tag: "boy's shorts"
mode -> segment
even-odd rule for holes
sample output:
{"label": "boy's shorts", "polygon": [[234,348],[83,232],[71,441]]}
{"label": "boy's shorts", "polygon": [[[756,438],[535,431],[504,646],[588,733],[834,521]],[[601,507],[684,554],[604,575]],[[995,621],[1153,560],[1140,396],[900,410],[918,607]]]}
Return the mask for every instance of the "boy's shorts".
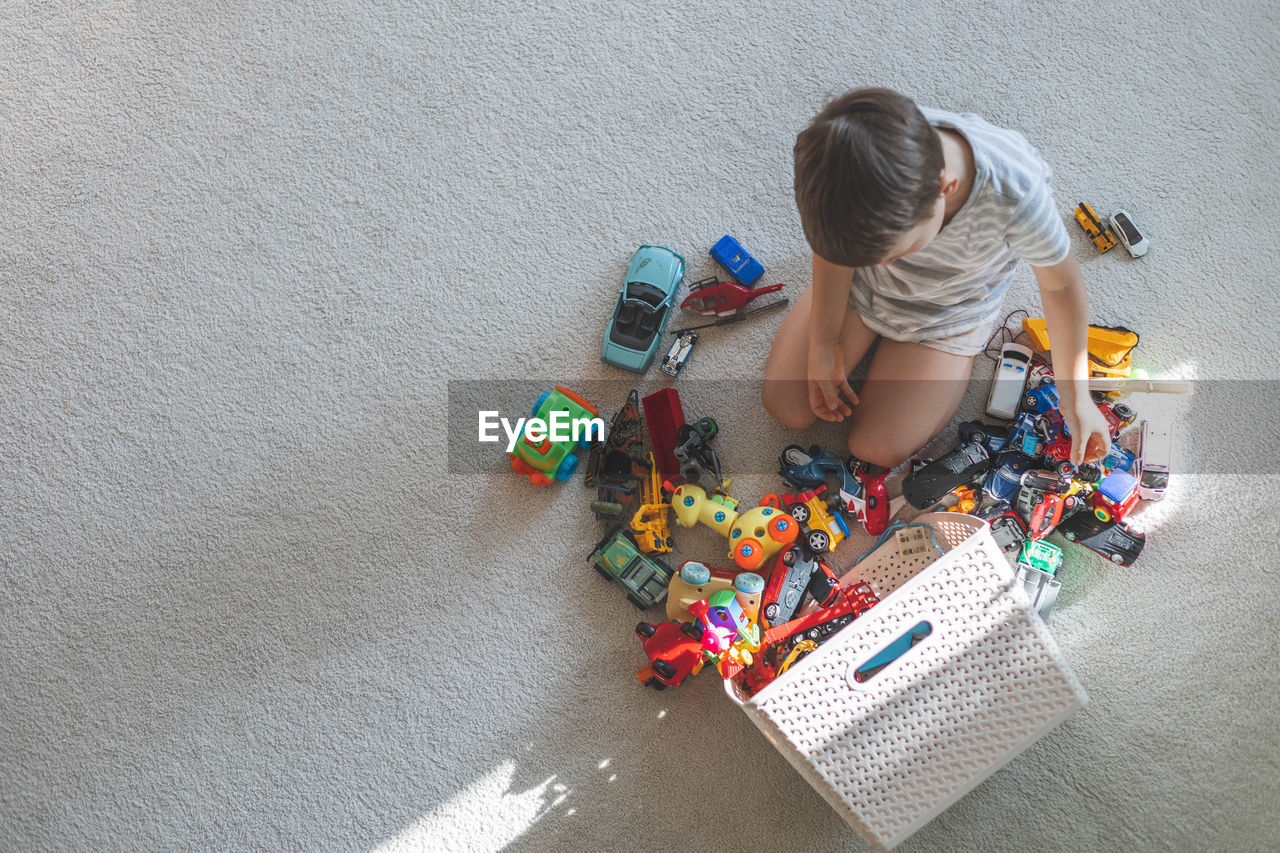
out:
{"label": "boy's shorts", "polygon": [[996,313],[980,318],[977,325],[971,328],[932,338],[926,337],[904,336],[883,320],[872,309],[875,304],[875,299],[858,298],[858,287],[853,287],[848,302],[850,309],[854,311],[868,328],[885,338],[896,341],[915,343],[947,353],[968,357],[973,357],[983,352],[992,335],[1000,324],[1001,305],[996,306]]}

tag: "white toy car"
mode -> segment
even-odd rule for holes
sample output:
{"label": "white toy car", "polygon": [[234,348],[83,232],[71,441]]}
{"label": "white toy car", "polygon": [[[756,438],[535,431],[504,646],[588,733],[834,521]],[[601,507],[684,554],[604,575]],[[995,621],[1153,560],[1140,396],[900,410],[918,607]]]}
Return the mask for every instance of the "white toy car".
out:
{"label": "white toy car", "polygon": [[1144,420],[1141,425],[1141,429],[1136,466],[1138,470],[1138,492],[1141,499],[1154,501],[1162,499],[1168,484],[1171,462],[1171,427],[1154,424]]}
{"label": "white toy car", "polygon": [[673,377],[677,377],[688,358],[698,338],[697,334],[690,332],[684,332],[677,337],[664,357],[660,366],[661,371]]}
{"label": "white toy car", "polygon": [[1143,234],[1138,230],[1131,217],[1127,212],[1122,209],[1111,214],[1109,221],[1112,230],[1134,258],[1140,257],[1148,251],[1149,243]]}

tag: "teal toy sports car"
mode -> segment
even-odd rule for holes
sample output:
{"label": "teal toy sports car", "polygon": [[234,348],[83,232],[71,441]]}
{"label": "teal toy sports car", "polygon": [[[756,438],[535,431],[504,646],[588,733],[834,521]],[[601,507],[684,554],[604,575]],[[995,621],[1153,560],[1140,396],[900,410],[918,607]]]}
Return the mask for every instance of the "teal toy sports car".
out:
{"label": "teal toy sports car", "polygon": [[664,247],[642,246],[632,257],[611,316],[604,333],[601,357],[604,362],[633,372],[642,373],[648,369],[656,356],[685,267],[684,258]]}

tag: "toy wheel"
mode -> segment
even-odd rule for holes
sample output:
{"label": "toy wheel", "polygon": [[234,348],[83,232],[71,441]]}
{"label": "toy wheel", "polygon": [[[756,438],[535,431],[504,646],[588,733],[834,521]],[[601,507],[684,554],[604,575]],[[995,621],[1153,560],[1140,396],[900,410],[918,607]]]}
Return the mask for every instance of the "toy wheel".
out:
{"label": "toy wheel", "polygon": [[694,428],[704,441],[709,441],[715,437],[718,433],[718,423],[711,417],[704,417],[695,422]]}
{"label": "toy wheel", "polygon": [[533,406],[532,411],[532,415],[536,417],[543,404],[549,397],[551,393],[550,391],[543,393],[537,400]]}
{"label": "toy wheel", "polygon": [[805,504],[801,503],[793,506],[789,509],[789,513],[797,522],[804,523],[810,518],[810,508]]}
{"label": "toy wheel", "polygon": [[540,472],[534,471],[529,474],[529,480],[533,485],[545,487],[549,485],[553,481],[544,474]]}
{"label": "toy wheel", "polygon": [[561,463],[557,469],[556,474],[556,479],[562,482],[567,481],[573,474],[579,462],[578,457],[574,455],[568,455]]}
{"label": "toy wheel", "polygon": [[852,474],[856,475],[867,469],[866,468],[866,463],[854,456],[850,455],[846,461],[846,469]]}
{"label": "toy wheel", "polygon": [[783,450],[780,456],[780,460],[783,466],[793,466],[804,465],[811,461],[811,457],[798,445],[790,445]]}
{"label": "toy wheel", "polygon": [[1118,554],[1111,554],[1110,559],[1114,562],[1118,564],[1123,564],[1124,562],[1122,555]]}
{"label": "toy wheel", "polygon": [[782,560],[783,564],[789,567],[794,565],[796,557],[796,553],[794,548],[789,548],[783,553]]}
{"label": "toy wheel", "polygon": [[667,685],[660,681],[656,679],[652,679],[648,682],[648,686],[651,686],[654,690],[658,691],[662,691],[666,689]]}
{"label": "toy wheel", "polygon": [[635,632],[636,634],[644,638],[650,638],[654,636],[656,632],[655,626],[646,622],[641,622],[636,625]]}
{"label": "toy wheel", "polygon": [[708,583],[711,576],[709,570],[704,564],[691,562],[680,568],[679,574],[682,580],[691,585],[698,586]]}
{"label": "toy wheel", "polygon": [[1024,397],[1024,408],[1033,411],[1037,408],[1037,401],[1035,395],[1029,394]]}
{"label": "toy wheel", "polygon": [[1064,478],[1072,478],[1076,473],[1076,468],[1068,461],[1062,461],[1057,467],[1057,473]]}
{"label": "toy wheel", "polygon": [[652,665],[655,672],[665,678],[670,679],[675,678],[677,674],[677,670],[668,662],[664,660],[655,660]]}
{"label": "toy wheel", "polygon": [[772,626],[780,608],[776,602],[765,605],[762,613],[766,621]]}
{"label": "toy wheel", "polygon": [[1101,521],[1106,522],[1111,520],[1111,513],[1103,507],[1098,507],[1094,509],[1095,516]]}
{"label": "toy wheel", "polygon": [[611,583],[615,580],[612,574],[611,574],[597,563],[593,563],[595,570],[603,577]]}
{"label": "toy wheel", "polygon": [[1136,417],[1136,413],[1127,405],[1122,403],[1116,403],[1112,409],[1112,413],[1121,420],[1126,422],[1130,422]]}
{"label": "toy wheel", "polygon": [[703,633],[701,623],[697,622],[682,623],[680,630],[681,632],[695,640],[700,640]]}
{"label": "toy wheel", "polygon": [[693,433],[693,428],[686,424],[681,424],[677,429],[677,442],[680,444],[684,444]]}
{"label": "toy wheel", "polygon": [[1101,478],[1101,471],[1095,464],[1087,463],[1079,467],[1075,477],[1083,482],[1092,484],[1098,482]]}
{"label": "toy wheel", "polygon": [[988,439],[986,433],[981,430],[974,430],[970,436],[969,442],[981,444],[985,446]]}
{"label": "toy wheel", "polygon": [[629,594],[628,599],[631,603],[640,609],[643,610],[647,609],[648,604],[633,594]]}
{"label": "toy wheel", "polygon": [[1062,531],[1062,535],[1069,541],[1075,542],[1077,536],[1072,532],[1066,531]]}
{"label": "toy wheel", "polygon": [[668,550],[672,550],[674,547],[674,542],[673,537],[668,536],[665,541],[665,545]]}
{"label": "toy wheel", "polygon": [[809,534],[808,541],[809,547],[815,552],[820,553],[826,551],[830,544],[830,537],[825,531],[813,531]]}

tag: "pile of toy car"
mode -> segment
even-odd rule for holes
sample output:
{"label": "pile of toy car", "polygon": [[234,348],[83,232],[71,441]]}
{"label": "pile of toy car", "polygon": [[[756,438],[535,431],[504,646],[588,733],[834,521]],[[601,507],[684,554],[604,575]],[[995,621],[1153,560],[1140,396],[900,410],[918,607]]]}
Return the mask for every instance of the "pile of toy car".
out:
{"label": "pile of toy car", "polygon": [[1055,531],[1066,541],[1082,545],[1121,565],[1130,565],[1141,552],[1146,538],[1125,522],[1138,500],[1159,500],[1168,481],[1167,432],[1143,422],[1142,429],[1147,452],[1141,471],[1136,456],[1114,442],[1135,419],[1134,410],[1111,395],[1095,391],[1092,398],[1109,422],[1112,450],[1101,461],[1074,466],[1070,463],[1071,439],[1058,406],[1059,398],[1051,371],[1042,364],[1032,364],[1020,411],[1008,426],[969,421],[959,424],[960,444],[945,456],[913,469],[903,482],[903,494],[912,505],[923,510],[951,497],[955,505],[934,507],[966,512],[987,520],[1000,547],[1016,561],[1019,577],[1043,616],[1048,614],[1061,584],[1056,576],[1062,561],[1061,550],[1043,539]]}
{"label": "pile of toy car", "polygon": [[[720,427],[710,416],[687,422],[677,390],[665,388],[642,398],[632,389],[600,442],[521,435],[510,455],[513,468],[539,486],[571,477],[582,451],[589,450],[585,483],[597,491],[590,508],[610,529],[589,554],[590,564],[641,609],[664,604],[667,620],[636,625],[648,663],[636,673],[641,683],[660,689],[677,685],[710,663],[751,695],[879,601],[867,583],[842,585],[825,559],[850,533],[849,521],[857,521],[882,544],[901,524],[892,525],[883,474],[871,475],[863,465],[817,447],[789,446],[781,452],[779,473],[789,488],[744,509],[730,494],[713,444]],[[959,447],[935,461],[918,460],[903,482],[903,495],[913,506],[968,512],[987,520],[1043,616],[1056,598],[1062,553],[1044,538],[1053,532],[1127,566],[1140,554],[1145,539],[1124,521],[1138,499],[1159,499],[1168,480],[1168,433],[1143,426],[1151,451],[1140,461],[1117,445],[1098,463],[1075,467],[1069,463],[1071,444],[1050,369],[1033,362],[1029,348],[1006,344],[986,412],[1008,424],[961,423]],[[684,259],[661,247],[642,247],[632,260],[606,333],[602,358],[641,373],[651,364],[683,273]],[[764,272],[737,242],[726,236],[710,252],[742,283],[697,282],[684,307],[730,316],[761,292],[744,288]],[[708,526],[727,539],[732,569],[691,559],[675,570],[661,558],[674,550],[674,527]],[[1124,328],[1090,327],[1090,359],[1112,375],[1127,375],[1137,335]],[[558,387],[537,400],[533,415],[547,422],[558,412],[575,419],[597,414],[595,407],[570,390]],[[1105,394],[1094,399],[1109,423],[1113,441],[1136,417],[1128,406]],[[1044,320],[1026,320],[1023,327],[1039,350],[1049,350]]]}
{"label": "pile of toy car", "polygon": [[[641,622],[636,628],[649,663],[637,673],[641,682],[659,689],[676,685],[711,662],[724,677],[736,677],[748,693],[759,689],[879,600],[866,583],[844,588],[824,558],[849,535],[849,521],[860,521],[871,534],[882,534],[890,524],[883,475],[870,475],[864,467],[819,448],[788,447],[781,453],[779,473],[790,491],[766,495],[754,506],[744,508],[729,495],[712,442],[720,430],[712,417],[686,422],[677,390],[668,387],[642,398],[633,390],[613,418],[606,439],[591,446],[585,482],[597,491],[591,509],[611,527],[591,551],[589,562],[602,576],[622,587],[631,602],[642,609],[666,603],[666,622]],[[583,443],[522,436],[511,453],[512,467],[536,484],[545,485],[573,471]],[[724,536],[729,545],[725,568],[688,560],[676,572],[661,557],[674,549],[671,514],[677,528],[704,524]],[[542,396],[534,408],[535,415],[548,420],[556,410],[575,415],[594,414],[596,409],[570,390],[558,388]]]}

